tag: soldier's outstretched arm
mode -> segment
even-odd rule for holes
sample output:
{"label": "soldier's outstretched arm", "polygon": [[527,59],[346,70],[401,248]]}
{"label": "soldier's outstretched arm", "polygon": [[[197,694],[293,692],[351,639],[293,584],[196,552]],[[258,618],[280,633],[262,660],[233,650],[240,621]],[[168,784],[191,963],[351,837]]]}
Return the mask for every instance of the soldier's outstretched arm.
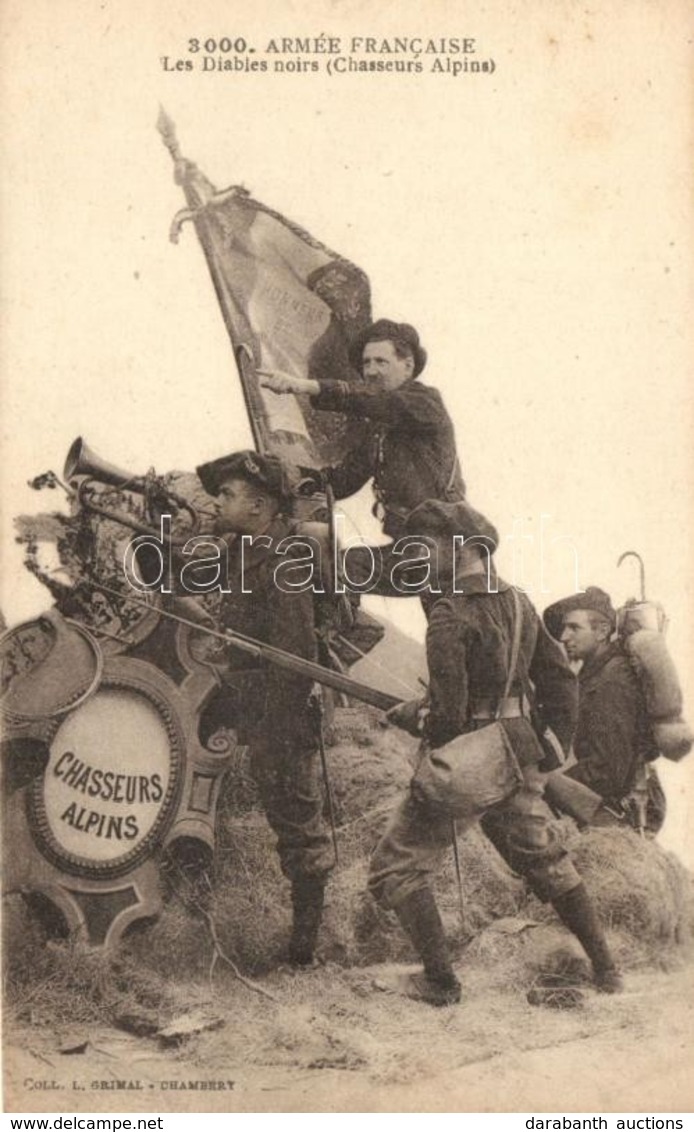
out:
{"label": "soldier's outstretched arm", "polygon": [[414,736],[423,735],[425,722],[429,712],[429,703],[428,696],[401,702],[386,712],[386,718],[389,723],[402,729]]}
{"label": "soldier's outstretched arm", "polygon": [[312,395],[320,392],[320,385],[318,381],[312,379],[299,377],[277,370],[266,370],[258,369],[257,373],[261,378],[261,385],[278,394],[305,394]]}
{"label": "soldier's outstretched arm", "polygon": [[312,404],[315,409],[345,413],[351,417],[367,419],[377,423],[383,423],[411,432],[431,432],[441,427],[449,418],[438,390],[412,381],[390,391],[369,390],[362,385],[354,386],[344,381],[320,382],[319,392],[312,396]]}

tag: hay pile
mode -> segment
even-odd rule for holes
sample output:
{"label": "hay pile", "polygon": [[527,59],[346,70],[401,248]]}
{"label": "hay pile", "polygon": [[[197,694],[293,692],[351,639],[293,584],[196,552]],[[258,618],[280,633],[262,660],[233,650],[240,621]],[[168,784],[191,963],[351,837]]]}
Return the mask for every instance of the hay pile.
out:
{"label": "hay pile", "polygon": [[665,851],[654,841],[615,829],[594,829],[590,834],[575,838],[572,849],[576,863],[595,899],[604,922],[647,960],[657,961],[674,949],[691,945],[694,934],[694,879],[673,854]]}
{"label": "hay pile", "polygon": [[5,1000],[18,1020],[40,1027],[63,1023],[78,1024],[103,1021],[117,1022],[127,1016],[138,1019],[141,1027],[149,1021],[149,1029],[157,1029],[161,1011],[173,1010],[176,996],[165,971],[145,968],[124,950],[109,955],[91,948],[79,940],[57,940],[48,938],[43,927],[18,897],[13,895],[5,899],[3,921]]}
{"label": "hay pile", "polygon": [[[329,883],[320,951],[326,960],[352,966],[414,958],[394,916],[378,909],[366,891],[368,861],[393,808],[409,781],[417,742],[392,728],[384,728],[377,711],[361,707],[338,710],[334,743],[327,752],[338,831],[340,862]],[[659,962],[691,941],[694,928],[693,880],[673,855],[665,852],[655,843],[623,830],[601,829],[579,834],[568,819],[562,822],[563,833],[625,963]],[[258,805],[245,758],[232,767],[222,799],[215,876],[206,906],[227,949],[242,968],[259,974],[280,963],[290,924],[289,889],[279,869],[272,834]],[[545,964],[548,950],[577,952],[570,937],[558,924],[552,909],[539,903],[509,870],[477,827],[459,838],[464,910],[462,917],[452,851],[445,856],[437,881],[437,898],[453,948],[488,969],[492,959],[501,977]],[[159,922],[148,933],[141,952],[143,961],[177,975],[207,970],[213,949],[202,922],[175,897]]]}
{"label": "hay pile", "polygon": [[[334,742],[327,751],[338,836],[339,865],[329,883],[320,949],[324,959],[354,966],[413,957],[393,915],[379,911],[366,890],[368,860],[411,776],[416,741],[391,728],[384,728],[377,711],[361,707],[338,709]],[[222,795],[215,868],[208,901],[200,892],[198,896],[213,918],[226,950],[242,968],[257,973],[269,970],[281,960],[290,925],[289,885],[280,872],[271,831],[257,803],[246,757],[233,765]],[[464,884],[465,919],[462,923],[452,850],[443,863],[437,886],[442,915],[453,944],[461,944],[499,915],[514,915],[525,901],[524,885],[511,874],[478,829],[459,838]],[[212,945],[195,910],[195,896],[186,910],[181,899],[173,898],[161,919],[142,942],[142,961],[178,975],[205,972],[211,960]]]}

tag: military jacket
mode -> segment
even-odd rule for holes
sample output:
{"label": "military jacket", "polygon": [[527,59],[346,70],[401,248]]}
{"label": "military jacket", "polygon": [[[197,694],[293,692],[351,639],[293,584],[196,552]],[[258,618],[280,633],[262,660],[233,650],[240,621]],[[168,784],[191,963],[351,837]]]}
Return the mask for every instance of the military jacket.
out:
{"label": "military jacket", "polygon": [[589,786],[607,800],[619,801],[633,788],[640,767],[658,756],[647,714],[643,694],[636,674],[618,642],[612,642],[601,655],[589,658],[583,665],[579,674],[579,716],[574,748],[578,763],[570,772],[571,776]]}
{"label": "military jacket", "polygon": [[[231,593],[224,595],[220,618],[222,627],[231,629],[309,660],[316,660],[313,596],[310,591],[286,590],[276,584],[275,570],[286,558],[275,550],[281,541],[295,533],[291,522],[277,517],[265,535],[242,547],[240,535],[231,544],[228,575]],[[289,744],[296,741],[307,741],[309,732],[306,707],[312,684],[312,679],[262,662],[230,646],[228,652],[228,667],[223,677],[235,700],[244,742]]]}
{"label": "military jacket", "polygon": [[398,526],[407,513],[426,499],[463,499],[465,488],[457,458],[454,429],[439,392],[412,379],[390,393],[356,389],[345,382],[324,382],[321,392],[310,399],[314,408],[335,411],[365,421],[364,435],[340,463],[326,468],[325,473],[337,499],[352,496],[373,476],[375,496],[384,509],[384,530],[391,535],[398,533]]}
{"label": "military jacket", "polygon": [[[504,693],[510,665],[515,619],[515,604],[511,587],[492,571],[488,579],[487,572],[459,577],[456,585],[465,592],[442,597],[431,608],[426,638],[426,646],[430,685],[430,711],[426,726],[426,736],[435,747],[470,729],[477,705],[491,703],[492,710]],[[577,682],[558,643],[548,634],[527,596],[519,592],[522,626],[516,675],[508,695],[521,697],[529,679],[540,724],[551,726],[565,751],[569,749],[577,722],[578,704]],[[503,724],[521,761],[538,761],[543,754],[532,731],[522,720],[507,719]],[[499,592],[488,592],[496,586]]]}

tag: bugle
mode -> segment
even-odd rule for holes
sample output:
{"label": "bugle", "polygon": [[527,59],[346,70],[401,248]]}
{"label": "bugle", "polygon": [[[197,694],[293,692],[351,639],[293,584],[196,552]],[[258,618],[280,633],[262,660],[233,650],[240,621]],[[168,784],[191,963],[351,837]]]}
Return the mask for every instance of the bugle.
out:
{"label": "bugle", "polygon": [[[170,489],[152,469],[143,476],[132,474],[105,460],[86,444],[82,437],[77,437],[68,451],[62,476],[76,493],[79,504],[87,510],[104,518],[119,523],[141,534],[160,534],[152,524],[164,513],[176,514],[184,510],[189,517],[191,525],[184,536],[172,536],[171,540],[174,545],[181,545],[200,531],[201,513],[193,504]],[[140,493],[143,497],[147,522],[98,502],[98,493],[95,489],[94,484],[111,486],[123,491]]]}

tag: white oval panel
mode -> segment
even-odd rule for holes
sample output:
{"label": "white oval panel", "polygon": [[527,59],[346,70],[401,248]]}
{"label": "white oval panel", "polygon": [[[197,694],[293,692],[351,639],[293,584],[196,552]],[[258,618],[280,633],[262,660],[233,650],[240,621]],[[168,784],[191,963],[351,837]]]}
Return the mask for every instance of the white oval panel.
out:
{"label": "white oval panel", "polygon": [[43,784],[45,811],[49,829],[59,849],[72,856],[99,863],[109,862],[134,852],[153,829],[165,801],[172,771],[169,738],[164,720],[146,697],[132,690],[101,689],[69,716],[59,727],[53,739]]}

